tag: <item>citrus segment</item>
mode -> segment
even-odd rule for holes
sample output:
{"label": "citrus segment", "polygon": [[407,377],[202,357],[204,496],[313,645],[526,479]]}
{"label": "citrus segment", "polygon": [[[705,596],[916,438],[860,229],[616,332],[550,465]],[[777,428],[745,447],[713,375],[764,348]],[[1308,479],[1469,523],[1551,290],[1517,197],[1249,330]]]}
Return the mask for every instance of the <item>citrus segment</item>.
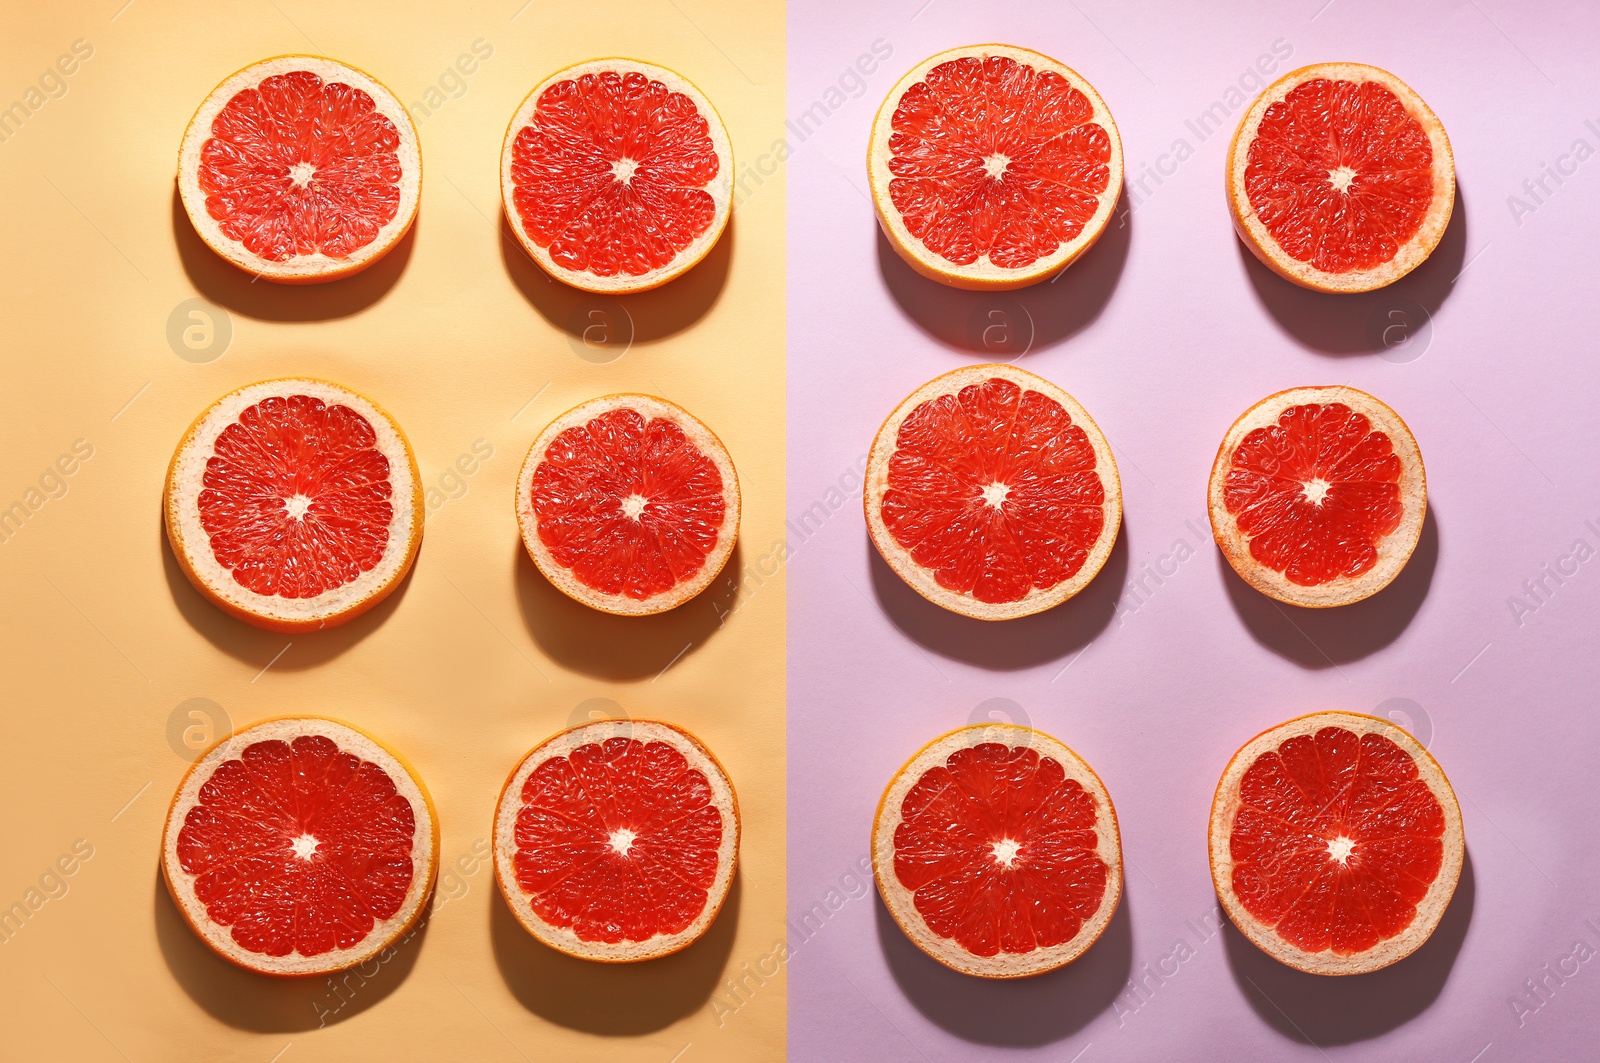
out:
{"label": "citrus segment", "polygon": [[691,83],[669,70],[629,60],[595,60],[560,71],[532,91],[512,120],[503,149],[502,193],[513,229],[529,253],[558,280],[594,291],[639,291],[662,284],[690,268],[707,253],[725,225],[731,208],[732,155],[727,135],[714,109]]}
{"label": "citrus segment", "polygon": [[367,399],[336,385],[305,378],[261,382],[224,396],[196,421],[179,445],[168,476],[165,507],[169,539],[186,574],[205,595],[227,611],[262,626],[281,628],[323,627],[349,620],[385,597],[409,567],[421,536],[422,516],[414,459],[397,425]]}
{"label": "citrus segment", "polygon": [[1099,237],[1114,207],[1122,181],[1121,148],[1114,123],[1097,92],[1075,72],[1038,53],[1000,44],[953,49],[921,63],[890,92],[875,121],[868,162],[875,203],[889,242],[921,273],[959,287],[1011,288],[1031,284],[1069,264]]}
{"label": "citrus segment", "polygon": [[723,446],[707,428],[679,407],[648,395],[617,395],[590,401],[563,415],[544,430],[531,447],[519,480],[517,511],[527,549],[543,573],[563,591],[583,602],[614,613],[652,613],[676,606],[706,588],[726,562],[737,533],[740,504],[736,474]]}
{"label": "citrus segment", "polygon": [[1228,432],[1213,468],[1210,493],[1213,530],[1236,572],[1258,589],[1290,604],[1316,606],[1345,604],[1372,595],[1393,579],[1415,548],[1426,506],[1423,466],[1413,437],[1399,416],[1373,397],[1347,387],[1300,388],[1270,396],[1247,412]]}
{"label": "citrus segment", "polygon": [[885,904],[912,940],[940,962],[966,973],[990,977],[1018,977],[1056,968],[1076,958],[1105,930],[1121,892],[1121,859],[1114,812],[1101,782],[1080,758],[1051,737],[1013,725],[981,725],[944,736],[919,752],[896,776],[885,793],[874,826],[874,865]]}
{"label": "citrus segment", "polygon": [[959,370],[935,379],[901,404],[880,429],[869,457],[866,511],[871,535],[885,559],[913,588],[944,607],[991,620],[1024,615],[1059,604],[1087,584],[1108,557],[1120,523],[1120,487],[1110,449],[1089,415],[1068,394],[1038,376],[1006,366],[992,365]]}
{"label": "citrus segment", "polygon": [[1406,733],[1383,720],[1346,713],[1324,713],[1300,718],[1257,737],[1234,758],[1219,787],[1212,823],[1213,872],[1229,913],[1252,940],[1286,963],[1320,973],[1353,973],[1389,964],[1418,947],[1429,936],[1454,888],[1462,861],[1460,815],[1448,783],[1428,754]]}
{"label": "citrus segment", "polygon": [[732,788],[720,766],[694,738],[668,725],[625,720],[590,723],[557,736],[532,751],[507,781],[496,817],[497,874],[509,904],[530,932],[555,948],[592,960],[644,960],[683,948],[707,929],[727,892],[737,854],[738,818]]}
{"label": "citrus segment", "polygon": [[249,728],[213,747],[191,770],[174,798],[165,833],[163,867],[176,902],[195,931],[226,958],[253,970],[273,974],[320,974],[358,964],[394,942],[418,917],[431,885],[436,859],[436,826],[422,787],[396,758],[363,734],[331,721],[304,718],[272,721]]}
{"label": "citrus segment", "polygon": [[355,272],[381,257],[409,228],[417,207],[421,165],[415,132],[402,107],[388,90],[362,72],[333,61],[311,56],[287,56],[258,63],[230,77],[207,98],[191,122],[180,153],[179,182],[184,204],[200,235],[219,255],[270,280],[298,283],[329,280]]}

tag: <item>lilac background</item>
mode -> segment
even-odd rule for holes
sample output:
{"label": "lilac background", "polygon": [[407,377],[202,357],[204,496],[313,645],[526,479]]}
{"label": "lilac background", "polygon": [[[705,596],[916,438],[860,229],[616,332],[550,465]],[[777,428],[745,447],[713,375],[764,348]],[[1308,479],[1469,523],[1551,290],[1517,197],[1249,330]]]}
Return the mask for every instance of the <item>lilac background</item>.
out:
{"label": "lilac background", "polygon": [[[1582,139],[1600,149],[1600,14],[1593,5],[1345,0],[1220,5],[1042,1],[959,6],[951,0],[789,0],[789,317],[789,1040],[795,1061],[992,1059],[997,1049],[1067,1060],[1409,1058],[1473,1061],[1596,1058],[1600,963],[1571,961],[1576,941],[1600,949],[1600,896],[1596,896],[1596,623],[1600,618],[1600,560],[1572,560],[1541,602],[1523,589],[1575,549],[1600,550],[1600,474],[1596,470],[1595,272],[1600,160],[1588,160],[1534,198],[1523,186]],[[1250,736],[1297,713],[1332,708],[1388,713],[1429,742],[1461,796],[1470,861],[1434,940],[1405,962],[1371,977],[1316,980],[1273,963],[1219,920],[1206,862],[1208,804],[1225,760]],[[981,359],[982,316],[995,309],[1032,322],[1032,347],[1019,363],[1063,385],[1093,413],[1117,451],[1125,495],[1124,532],[1107,568],[1080,598],[1043,616],[991,626],[945,613],[915,597],[874,555],[860,513],[857,468],[883,416],[932,375]],[[1125,901],[1107,936],[1071,968],[1026,983],[988,984],[943,970],[903,939],[862,876],[874,808],[889,777],[922,742],[986,713],[1028,720],[1076,748],[1105,779],[1119,811],[1128,870]],[[1035,47],[1079,70],[1105,95],[1122,131],[1133,209],[1058,283],[1003,297],[954,292],[913,276],[877,234],[862,164],[870,121],[885,92],[916,61],[953,45],[993,40]],[[1431,262],[1381,294],[1334,298],[1300,291],[1262,270],[1232,235],[1222,193],[1223,158],[1240,106],[1203,142],[1188,125],[1279,40],[1293,47],[1288,67],[1351,58],[1395,70],[1437,110],[1452,137],[1461,187],[1453,222]],[[1203,535],[1208,468],[1225,427],[1255,400],[1284,387],[1346,381],[1388,400],[1413,426],[1428,465],[1431,511],[1417,555],[1393,586],[1367,603],[1318,615],[1280,607],[1244,587]],[[878,41],[893,55],[861,85],[847,70]],[[1195,153],[1179,165],[1161,158],[1182,137]],[[1134,188],[1146,165],[1174,171]],[[1546,1001],[1529,995],[1526,979],[1544,980]]]}

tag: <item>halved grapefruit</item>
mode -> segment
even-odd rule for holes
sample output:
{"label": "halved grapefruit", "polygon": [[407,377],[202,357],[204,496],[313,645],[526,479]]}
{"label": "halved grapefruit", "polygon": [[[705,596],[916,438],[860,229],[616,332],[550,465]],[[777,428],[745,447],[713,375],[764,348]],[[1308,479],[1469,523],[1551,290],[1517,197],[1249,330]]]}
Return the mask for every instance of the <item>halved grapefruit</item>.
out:
{"label": "halved grapefruit", "polygon": [[1215,539],[1235,571],[1254,588],[1286,604],[1317,608],[1350,604],[1376,594],[1398,575],[1419,542],[1427,504],[1425,471],[1415,439],[1399,414],[1373,396],[1348,386],[1292,388],[1267,397],[1246,411],[1229,429],[1215,459],[1209,483],[1209,512]]}
{"label": "halved grapefruit", "polygon": [[227,394],[200,415],[180,441],[169,468],[163,500],[166,529],[175,556],[188,579],[212,603],[237,618],[265,628],[287,631],[327,628],[351,620],[387,597],[409,570],[419,548],[423,527],[423,494],[412,449],[395,421],[367,398],[339,385],[310,378],[281,378],[249,385]]}
{"label": "halved grapefruit", "polygon": [[1069,266],[1099,238],[1111,219],[1123,182],[1123,155],[1117,128],[1102,98],[1082,76],[1046,55],[1009,45],[987,44],[955,48],[922,61],[895,85],[876,114],[868,150],[869,182],[879,221],[891,245],[919,274],[954,287],[973,289],[1012,289],[1036,283]]}
{"label": "halved grapefruit", "polygon": [[623,615],[654,614],[676,607],[703,591],[720,574],[735,545],[741,512],[738,478],[728,453],[714,433],[680,406],[643,394],[617,394],[591,400],[559,416],[535,438],[519,474],[515,505],[525,547],[544,576],[561,592],[598,610]]}
{"label": "halved grapefruit", "polygon": [[415,130],[407,111],[385,86],[354,67],[318,56],[290,55],[260,61],[230,76],[207,97],[189,123],[180,150],[177,181],[184,206],[199,235],[217,255],[269,281],[296,284],[331,281],[365,269],[387,253],[406,233],[417,214],[422,164]]}
{"label": "halved grapefruit", "polygon": [[1307,66],[1287,74],[1265,90],[1246,113],[1232,140],[1227,165],[1228,198],[1235,228],[1246,245],[1269,268],[1296,284],[1326,292],[1360,292],[1382,287],[1409,273],[1432,253],[1446,229],[1456,197],[1452,150],[1440,120],[1414,91],[1388,71],[1361,64],[1337,62]]}
{"label": "halved grapefruit", "polygon": [[530,92],[511,119],[502,147],[501,182],[504,211],[517,239],[538,264],[557,280],[587,291],[610,293],[640,292],[667,283],[700,262],[720,237],[731,213],[733,157],[728,134],[712,104],[692,83],[675,71],[630,59],[608,58],[579,63],[552,74]]}
{"label": "halved grapefruit", "polygon": [[685,731],[664,723],[628,719],[596,721],[561,732],[533,749],[513,770],[498,800],[493,828],[496,878],[507,904],[520,923],[541,942],[573,957],[607,962],[629,962],[660,957],[684,949],[707,931],[725,901],[737,864],[740,824],[736,795],[724,770],[707,748]]}
{"label": "halved grapefruit", "polygon": [[888,565],[918,593],[946,609],[988,621],[1022,617],[1053,607],[1078,593],[1101,570],[1113,547],[1121,521],[1120,481],[1109,444],[1087,412],[1065,391],[1037,375],[1001,363],[958,369],[929,381],[900,404],[880,428],[870,450],[863,504],[872,540]]}
{"label": "halved grapefruit", "polygon": [[285,717],[249,726],[213,746],[189,768],[172,800],[162,837],[162,873],[177,907],[194,933],[226,960],[258,973],[285,976],[324,975],[361,964],[396,942],[421,918],[437,869],[438,827],[434,808],[419,778],[402,760],[371,737],[347,725],[314,717]]}
{"label": "halved grapefruit", "polygon": [[1115,912],[1123,886],[1119,828],[1109,794],[1089,765],[1059,741],[1043,733],[1012,724],[980,724],[953,731],[924,746],[893,778],[878,806],[873,825],[872,854],[876,881],[886,907],[907,937],[935,960],[962,973],[989,978],[1014,978],[1039,974],[1073,962],[1101,936]]}
{"label": "halved grapefruit", "polygon": [[1220,780],[1210,816],[1209,849],[1213,880],[1222,905],[1238,929],[1264,952],[1298,970],[1327,975],[1360,974],[1390,965],[1420,948],[1437,926],[1457,884],[1465,853],[1461,815],[1454,792],[1435,759],[1409,734],[1385,719],[1347,712],[1324,712],[1298,717],[1258,735],[1235,754]]}

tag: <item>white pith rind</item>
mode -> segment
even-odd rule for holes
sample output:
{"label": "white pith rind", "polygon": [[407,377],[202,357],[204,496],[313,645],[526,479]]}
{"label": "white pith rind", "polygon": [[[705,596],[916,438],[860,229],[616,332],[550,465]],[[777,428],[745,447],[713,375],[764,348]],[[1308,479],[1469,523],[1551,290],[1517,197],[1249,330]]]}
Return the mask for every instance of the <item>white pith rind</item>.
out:
{"label": "white pith rind", "polygon": [[[1264,90],[1244,116],[1231,142],[1227,165],[1227,189],[1233,225],[1245,243],[1265,265],[1292,282],[1316,290],[1330,292],[1358,292],[1372,290],[1395,282],[1425,261],[1438,244],[1448,224],[1455,202],[1455,173],[1450,143],[1441,122],[1427,104],[1405,83],[1387,71],[1364,64],[1336,62],[1312,65],[1290,72]],[[1416,234],[1399,249],[1394,258],[1372,269],[1332,274],[1289,256],[1258,217],[1250,203],[1244,181],[1249,151],[1266,110],[1302,83],[1320,78],[1357,83],[1374,81],[1391,91],[1426,132],[1431,143],[1434,197]]]}
{"label": "white pith rind", "polygon": [[[1426,513],[1426,477],[1418,445],[1408,426],[1393,409],[1365,392],[1345,385],[1293,388],[1269,396],[1248,409],[1228,430],[1215,458],[1208,489],[1208,509],[1215,540],[1237,574],[1258,591],[1284,603],[1310,608],[1324,608],[1352,604],[1379,592],[1397,577],[1417,547]],[[1275,424],[1283,410],[1293,405],[1342,403],[1367,418],[1372,428],[1385,433],[1402,466],[1399,484],[1402,515],[1400,526],[1376,543],[1378,561],[1367,572],[1355,577],[1340,577],[1309,588],[1291,582],[1285,575],[1256,560],[1250,553],[1249,542],[1225,504],[1226,481],[1235,451],[1249,432]]]}
{"label": "white pith rind", "polygon": [[[364,963],[391,945],[416,923],[433,888],[437,867],[438,829],[432,806],[420,781],[392,752],[364,733],[337,721],[311,717],[292,717],[265,721],[240,730],[211,748],[188,770],[170,806],[162,837],[162,869],[173,898],[189,926],[212,949],[239,966],[267,975],[306,976],[328,974]],[[177,852],[178,838],[189,811],[199,802],[199,791],[224,761],[238,758],[250,744],[273,740],[290,742],[303,735],[327,737],[342,751],[382,768],[412,808],[415,825],[412,843],[413,876],[405,898],[394,916],[378,922],[358,945],[309,957],[294,951],[284,957],[274,957],[246,950],[233,941],[231,929],[213,921],[195,892],[196,877],[183,870]]]}
{"label": "white pith rind", "polygon": [[[966,367],[942,375],[925,384],[897,406],[877,432],[869,454],[864,495],[865,516],[873,543],[890,567],[921,596],[942,607],[977,619],[1002,620],[1031,615],[1053,607],[1078,594],[1102,569],[1114,546],[1121,523],[1122,507],[1119,473],[1109,444],[1088,412],[1070,395],[1047,379],[1009,365],[997,363]],[[1006,379],[1024,390],[1038,391],[1060,404],[1089,440],[1096,457],[1095,468],[1105,492],[1103,529],[1077,574],[1049,588],[1032,588],[1021,600],[1003,603],[983,603],[969,592],[955,592],[939,585],[932,571],[919,565],[888,531],[880,512],[888,487],[889,463],[898,446],[898,434],[904,419],[925,402],[940,396],[956,394],[966,387],[994,378]]]}
{"label": "white pith rind", "polygon": [[[604,962],[632,962],[665,956],[685,948],[704,934],[716,917],[726,899],[737,866],[740,826],[737,802],[732,784],[719,762],[699,740],[679,728],[652,720],[600,720],[563,731],[536,747],[514,769],[501,792],[495,812],[494,845],[496,879],[504,899],[522,926],[539,941],[570,956]],[[678,750],[693,768],[705,776],[711,789],[711,803],[721,814],[723,830],[717,856],[717,871],[701,914],[685,929],[673,934],[657,934],[644,941],[610,943],[584,940],[571,930],[551,924],[536,913],[517,880],[515,867],[517,815],[522,807],[521,792],[529,776],[549,759],[567,756],[581,747],[619,737],[632,738],[644,743],[663,742]]]}
{"label": "white pith rind", "polygon": [[[404,576],[415,556],[422,529],[422,503],[414,454],[396,422],[369,399],[334,383],[308,378],[280,378],[252,384],[225,395],[200,416],[181,441],[169,468],[164,501],[166,526],[171,545],[187,576],[214,602],[240,619],[278,629],[314,629],[342,623],[382,600]],[[208,459],[213,456],[216,439],[244,410],[269,397],[308,394],[328,405],[344,405],[368,421],[376,435],[374,446],[388,459],[392,513],[385,550],[377,565],[354,580],[311,598],[298,599],[261,595],[243,586],[215,557],[198,508]]]}
{"label": "white pith rind", "polygon": [[[1069,266],[1100,237],[1113,215],[1123,184],[1124,163],[1119,131],[1102,97],[1080,74],[1046,55],[1026,49],[1000,43],[957,47],[931,57],[918,64],[895,85],[881,105],[873,122],[867,159],[869,183],[878,219],[891,245],[919,274],[954,287],[979,290],[1015,289],[1037,283]],[[927,248],[921,239],[909,233],[889,193],[892,120],[904,93],[936,66],[962,57],[1005,57],[1036,70],[1047,70],[1058,74],[1087,98],[1093,109],[1093,122],[1106,130],[1110,144],[1107,190],[1100,193],[1098,207],[1077,237],[1022,269],[995,266],[985,253],[970,265],[957,265]]]}
{"label": "white pith rind", "polygon": [[[627,393],[599,397],[584,403],[559,416],[536,437],[519,472],[515,501],[516,515],[525,546],[541,573],[564,594],[597,610],[620,615],[649,615],[672,609],[701,593],[715,580],[725,566],[737,540],[741,511],[741,497],[737,473],[726,449],[713,432],[684,409],[666,400],[643,394]],[[618,407],[634,410],[648,421],[659,417],[672,421],[681,428],[690,442],[716,466],[724,484],[725,513],[716,544],[694,576],[663,592],[642,600],[596,590],[581,581],[571,570],[561,565],[538,536],[538,518],[532,506],[533,479],[551,444],[563,431],[585,424]]]}
{"label": "white pith rind", "polygon": [[[1284,964],[1312,974],[1345,975],[1370,972],[1391,965],[1417,949],[1432,935],[1452,897],[1464,862],[1464,835],[1459,805],[1447,778],[1433,757],[1410,734],[1387,720],[1358,713],[1322,712],[1298,717],[1256,736],[1232,757],[1220,780],[1212,806],[1208,836],[1211,870],[1218,898],[1235,926],[1256,946]],[[1443,855],[1440,870],[1419,904],[1411,924],[1399,935],[1379,942],[1372,949],[1348,956],[1335,955],[1331,949],[1310,954],[1290,944],[1245,909],[1232,888],[1233,861],[1230,842],[1232,826],[1240,806],[1239,791],[1243,775],[1264,753],[1278,749],[1289,738],[1310,734],[1329,726],[1347,729],[1359,735],[1374,733],[1388,738],[1414,758],[1419,776],[1440,804],[1444,816]]]}
{"label": "white pith rind", "polygon": [[[873,823],[872,856],[876,882],[884,903],[900,928],[920,949],[939,962],[962,973],[985,978],[1020,978],[1043,973],[1073,962],[1101,936],[1113,917],[1122,892],[1123,876],[1120,836],[1114,806],[1101,780],[1081,757],[1056,739],[1044,733],[1012,724],[979,724],[955,730],[927,744],[896,773],[880,801]],[[1028,746],[1061,764],[1068,778],[1076,780],[1096,802],[1097,855],[1107,866],[1107,881],[1100,905],[1070,941],[1022,954],[1000,953],[990,958],[974,955],[953,940],[936,936],[915,907],[914,894],[901,884],[894,869],[894,836],[903,819],[902,808],[906,796],[928,770],[947,761],[955,751],[990,742],[1015,747]]]}
{"label": "white pith rind", "polygon": [[[582,290],[612,294],[639,292],[660,286],[690,270],[706,256],[724,231],[731,213],[734,159],[729,136],[716,109],[692,82],[672,70],[626,58],[605,58],[586,61],[561,69],[543,80],[525,97],[509,123],[503,143],[501,159],[501,186],[504,215],[522,247],[553,278]],[[637,72],[692,100],[708,125],[708,134],[719,163],[717,175],[702,189],[713,198],[714,217],[707,229],[667,265],[638,276],[620,273],[607,278],[588,271],[574,271],[556,263],[546,248],[537,244],[525,228],[515,203],[515,184],[512,177],[513,147],[517,134],[531,123],[540,97],[551,85],[602,71]]]}
{"label": "white pith rind", "polygon": [[[178,186],[185,209],[204,242],[230,263],[268,280],[283,283],[315,283],[338,279],[366,268],[390,250],[415,220],[420,196],[421,160],[417,135],[409,114],[390,90],[365,72],[333,60],[311,55],[289,55],[267,59],[242,69],[223,81],[202,103],[184,133],[178,163]],[[365,92],[373,101],[375,109],[394,125],[400,142],[396,154],[401,167],[400,200],[394,219],[381,228],[373,240],[346,258],[334,258],[319,252],[279,262],[267,261],[224,233],[206,209],[206,195],[198,183],[202,149],[211,136],[213,119],[240,92],[257,86],[268,77],[299,71],[310,71],[327,83],[342,83]]]}

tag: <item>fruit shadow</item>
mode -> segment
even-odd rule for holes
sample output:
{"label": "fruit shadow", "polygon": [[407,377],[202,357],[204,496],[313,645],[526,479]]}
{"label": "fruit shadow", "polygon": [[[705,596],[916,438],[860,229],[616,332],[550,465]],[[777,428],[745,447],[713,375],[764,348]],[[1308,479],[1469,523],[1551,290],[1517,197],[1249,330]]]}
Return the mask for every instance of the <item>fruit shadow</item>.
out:
{"label": "fruit shadow", "polygon": [[875,892],[875,910],[880,948],[901,991],[923,1016],[943,1029],[967,1041],[996,1046],[1042,1046],[1078,1032],[1109,1008],[1127,985],[1133,963],[1129,890],[1125,887],[1117,909],[1102,936],[1077,961],[1051,972],[1023,979],[985,979],[958,973],[927,956],[906,936]]}
{"label": "fruit shadow", "polygon": [[949,611],[923,598],[895,573],[881,557],[869,534],[864,535],[874,595],[890,621],[903,634],[940,655],[991,670],[1012,670],[1034,667],[1079,651],[1100,634],[1115,615],[1129,568],[1128,523],[1125,515],[1116,540],[1102,569],[1079,594],[1060,605],[1030,616],[1000,621],[985,621]]}
{"label": "fruit shadow", "polygon": [[552,585],[534,564],[519,537],[513,546],[517,597],[525,627],[544,652],[562,666],[600,679],[625,680],[659,676],[702,647],[739,604],[742,583],[741,544],[736,541],[722,574],[702,593],[668,612],[642,616],[621,616],[602,612],[574,600]]}
{"label": "fruit shadow", "polygon": [[1424,347],[1414,353],[1395,344],[1412,338],[1421,324],[1414,320],[1415,308],[1420,306],[1430,320],[1452,291],[1455,280],[1463,273],[1467,241],[1466,203],[1458,183],[1452,216],[1440,241],[1427,260],[1399,280],[1375,291],[1343,294],[1319,292],[1296,285],[1268,269],[1240,239],[1235,238],[1238,254],[1259,302],[1283,330],[1309,350],[1330,356],[1352,356],[1393,351],[1394,361],[1410,361],[1426,352]]}
{"label": "fruit shadow", "polygon": [[1218,910],[1228,959],[1235,981],[1256,1013],[1283,1036],[1318,1048],[1348,1044],[1380,1036],[1420,1015],[1437,999],[1449,976],[1471,922],[1475,901],[1475,882],[1470,852],[1466,854],[1454,896],[1433,934],[1416,952],[1388,967],[1368,974],[1335,976],[1309,974],[1284,965],[1257,948]]}
{"label": "fruit shadow", "polygon": [[1439,536],[1435,511],[1430,502],[1426,512],[1418,544],[1407,564],[1388,586],[1371,597],[1349,605],[1327,608],[1306,608],[1280,603],[1249,586],[1233,569],[1221,551],[1217,550],[1217,565],[1234,610],[1258,643],[1305,668],[1324,669],[1362,658],[1392,643],[1408,626],[1429,592],[1439,553]]}
{"label": "fruit shadow", "polygon": [[220,257],[201,239],[188,215],[175,184],[172,202],[172,227],[179,258],[189,280],[199,294],[216,305],[251,318],[270,321],[325,321],[351,316],[378,302],[396,283],[412,254],[421,213],[406,234],[377,262],[358,273],[336,281],[306,285],[284,285],[261,279]]}
{"label": "fruit shadow", "polygon": [[415,964],[431,917],[427,908],[413,931],[403,936],[384,960],[376,960],[330,976],[282,978],[258,974],[239,967],[217,955],[191,930],[169,893],[158,865],[154,883],[154,917],[159,948],[170,972],[189,997],[212,1017],[236,1029],[265,1033],[287,1033],[311,1030],[348,1020],[387,998],[405,981]]}
{"label": "fruit shadow", "polygon": [[922,276],[903,260],[877,226],[877,256],[881,279],[904,315],[937,341],[955,350],[981,355],[988,361],[1013,362],[1032,351],[1056,345],[1090,325],[1107,305],[1126,263],[1131,241],[1132,218],[1125,189],[1114,215],[1097,242],[1073,264],[1046,281],[1024,288],[1006,291],[972,291],[953,288]]}
{"label": "fruit shadow", "polygon": [[250,665],[266,670],[298,671],[317,667],[345,652],[380,628],[399,606],[410,585],[416,569],[416,563],[384,600],[349,622],[320,631],[278,632],[255,627],[226,613],[202,596],[183,572],[171,550],[163,517],[158,513],[157,524],[158,546],[169,591],[184,620],[217,648]]}
{"label": "fruit shadow", "polygon": [[721,911],[701,938],[679,952],[661,958],[631,963],[604,963],[570,957],[536,940],[517,920],[498,891],[491,902],[490,929],[494,957],[507,987],[528,1011],[567,1028],[606,1036],[635,1036],[660,1030],[702,1009],[718,987],[726,970],[738,929],[742,875],[736,871]]}
{"label": "fruit shadow", "polygon": [[579,343],[593,324],[591,313],[601,305],[613,301],[625,310],[632,335],[628,344],[655,341],[685,330],[705,316],[720,298],[727,280],[737,227],[731,215],[722,235],[697,265],[673,280],[657,288],[640,293],[611,295],[587,292],[554,279],[527,253],[502,213],[499,223],[502,260],[508,275],[527,301],[551,324]]}

